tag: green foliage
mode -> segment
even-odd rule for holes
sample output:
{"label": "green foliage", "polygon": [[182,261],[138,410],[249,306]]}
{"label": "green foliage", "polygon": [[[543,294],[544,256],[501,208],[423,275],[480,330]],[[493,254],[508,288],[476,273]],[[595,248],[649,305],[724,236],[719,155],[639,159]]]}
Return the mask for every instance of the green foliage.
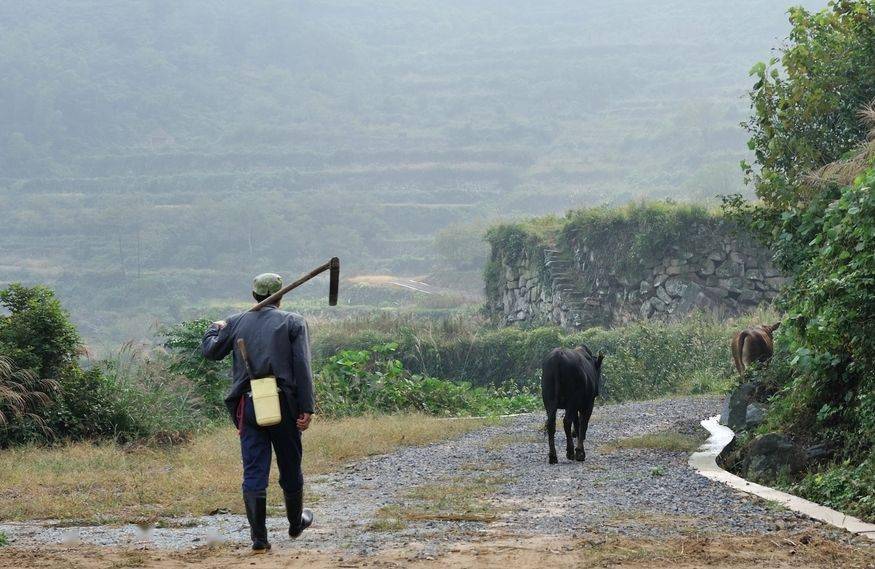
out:
{"label": "green foliage", "polygon": [[229,360],[220,362],[208,360],[201,355],[201,345],[203,337],[211,322],[208,318],[183,322],[163,328],[161,332],[165,340],[164,345],[171,353],[167,360],[167,371],[172,374],[186,377],[192,384],[195,392],[200,400],[203,412],[210,417],[216,417],[225,413],[224,396],[228,386]]}
{"label": "green foliage", "polygon": [[20,368],[33,370],[39,377],[57,377],[73,363],[80,345],[80,338],[67,313],[63,308],[51,289],[43,286],[26,287],[14,282],[0,292],[0,304],[9,311],[9,315],[0,315],[0,351],[12,360],[13,364]]}
{"label": "green foliage", "polygon": [[[875,176],[861,112],[875,97],[875,4],[866,0],[835,0],[824,10],[813,15],[798,7],[789,12],[793,29],[780,59],[753,67],[756,82],[750,94],[754,115],[747,124],[759,169],[744,165],[761,201],[751,204],[733,196],[726,200],[726,211],[759,234],[775,252],[777,263],[794,276],[779,302],[787,314],[776,340],[776,352],[769,366],[753,373],[773,395],[762,431],[785,431],[802,443],[829,442],[838,450],[835,465],[810,473],[793,488],[802,495],[847,511],[873,516],[872,445],[875,438],[875,202],[872,192]],[[842,185],[822,173],[841,170],[850,184]],[[853,154],[854,161],[836,163]]]}
{"label": "green foliage", "polygon": [[316,374],[315,383],[318,411],[329,416],[357,415],[371,413],[418,412],[436,415],[479,415],[502,414],[536,410],[540,400],[534,392],[508,384],[499,388],[485,387],[472,387],[468,382],[453,382],[409,372],[394,355],[398,344],[389,343],[375,346],[369,350],[346,350],[328,358]]}
{"label": "green foliage", "polygon": [[25,442],[45,442],[59,439],[72,440],[110,437],[123,441],[160,436],[189,430],[201,422],[200,403],[184,378],[163,366],[162,361],[141,356],[126,346],[113,358],[97,362],[91,369],[83,370],[77,360],[80,342],[78,333],[52,291],[44,286],[27,287],[13,284],[0,292],[0,301],[10,314],[0,317],[0,350],[9,356],[0,358],[0,446]]}
{"label": "green foliage", "polygon": [[677,323],[643,322],[607,330],[595,328],[570,335],[557,327],[544,327],[525,330],[518,328],[490,328],[473,319],[447,319],[440,321],[380,318],[346,323],[314,334],[314,353],[320,358],[329,358],[346,349],[366,349],[370,346],[392,342],[398,345],[395,355],[405,368],[417,373],[457,381],[469,381],[475,385],[503,385],[510,381],[521,386],[537,384],[543,358],[556,346],[574,347],[584,343],[607,354],[603,369],[605,381],[604,397],[611,400],[642,399],[673,393],[699,393],[719,391],[727,386],[731,363],[729,342],[736,325],[720,323],[701,314]]}
{"label": "green foliage", "polygon": [[855,184],[835,192],[824,192],[806,207],[790,208],[784,217],[781,232],[803,232],[809,243],[792,284],[786,290],[782,303],[788,314],[779,336],[776,356],[769,368],[758,373],[777,393],[767,418],[768,428],[793,432],[807,439],[814,432],[818,438],[833,441],[840,446],[845,457],[865,456],[875,438],[875,294],[875,203],[871,189],[875,179],[875,171],[869,169],[860,176]]}
{"label": "green foliage", "polygon": [[540,253],[540,248],[554,238],[557,232],[562,226],[561,221],[553,215],[521,222],[509,223],[503,223],[489,228],[486,233],[486,239],[494,251],[500,251],[505,259],[511,262],[516,262],[527,256]]}
{"label": "green foliage", "polygon": [[47,418],[57,433],[69,440],[111,438],[121,442],[148,439],[159,441],[177,440],[207,421],[193,385],[185,378],[170,371],[160,359],[151,359],[129,348],[123,348],[113,357],[99,362],[89,370],[78,370],[61,381],[61,396],[57,406]]}
{"label": "green foliage", "polygon": [[648,268],[668,254],[681,248],[699,248],[706,244],[701,241],[714,238],[711,234],[720,220],[720,216],[701,206],[668,201],[635,203],[619,208],[604,207],[571,211],[566,216],[567,220],[562,231],[562,238],[566,244],[575,243],[592,251],[595,256],[594,269],[617,275],[625,276],[631,280],[639,278],[641,269]]}
{"label": "green foliage", "polygon": [[203,407],[196,389],[185,377],[171,372],[162,361],[133,350],[122,349],[115,357],[102,361],[99,366],[109,387],[113,390],[118,407],[130,420],[128,427],[117,434],[127,438],[160,437],[189,432],[204,422],[204,416],[200,411]]}
{"label": "green foliage", "polygon": [[51,289],[43,286],[27,287],[14,283],[0,291],[0,304],[10,313],[0,316],[0,408],[0,447],[19,442],[48,440],[55,436],[51,423],[45,416],[54,406],[54,399],[60,394],[58,381],[78,370],[75,358],[80,346],[79,336],[65,311]]}
{"label": "green foliage", "polygon": [[[473,387],[461,378],[456,381],[438,379],[423,372],[411,373],[396,356],[397,343],[378,334],[364,333],[352,338],[343,335],[332,339],[341,343],[331,354],[318,352],[314,362],[314,378],[319,412],[331,416],[343,416],[377,412],[412,411],[442,415],[470,415],[512,413],[532,409],[532,391],[507,382],[499,386]],[[202,405],[197,400],[192,403],[202,413],[214,418],[222,415],[221,398],[228,387],[227,371],[231,361],[205,362],[200,353],[200,338],[209,321],[200,320],[183,323],[165,330],[167,340],[165,345],[170,351],[166,359],[160,360],[169,372],[182,374],[190,383],[197,397],[215,396],[219,406]]]}
{"label": "green foliage", "polygon": [[819,471],[810,473],[791,487],[793,492],[821,504],[845,511],[850,514],[866,520],[875,520],[875,496],[872,491],[875,486],[875,455],[870,454],[868,458],[856,465],[851,461],[845,461]]}
{"label": "green foliage", "polygon": [[7,535],[3,532],[0,532],[0,547],[3,547],[8,545],[9,543]]}
{"label": "green foliage", "polygon": [[866,138],[866,127],[860,123],[857,112],[875,98],[875,70],[872,47],[875,42],[875,4],[868,0],[833,0],[825,10],[813,14],[798,6],[789,11],[792,30],[779,60],[756,64],[750,72],[756,83],[750,93],[753,115],[746,125],[751,135],[749,146],[754,152],[759,170],[745,164],[746,173],[754,181],[761,204],[756,209],[765,232],[772,228],[768,224],[799,199],[804,175],[825,164],[839,159]]}

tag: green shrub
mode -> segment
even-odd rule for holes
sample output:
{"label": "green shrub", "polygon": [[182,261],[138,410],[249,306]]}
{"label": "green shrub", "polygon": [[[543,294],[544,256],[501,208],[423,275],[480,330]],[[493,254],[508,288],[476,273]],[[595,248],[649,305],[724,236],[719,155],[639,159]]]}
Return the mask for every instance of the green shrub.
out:
{"label": "green shrub", "polygon": [[754,373],[773,394],[762,430],[785,431],[800,443],[829,442],[837,449],[836,464],[822,471],[811,471],[792,488],[803,496],[872,518],[873,511],[872,446],[875,435],[875,201],[873,197],[875,144],[871,137],[875,119],[871,106],[875,93],[875,4],[867,0],[837,0],[815,15],[799,7],[790,10],[793,29],[779,59],[756,65],[751,73],[755,81],[751,94],[753,115],[748,124],[758,169],[745,164],[747,176],[754,182],[759,201],[750,204],[736,196],[725,199],[728,213],[754,231],[775,253],[776,263],[794,277],[779,302],[787,314],[776,340],[776,352],[769,366]]}
{"label": "green shrub", "polygon": [[[499,300],[501,288],[504,284],[503,279],[503,263],[518,264],[523,258],[536,259],[543,259],[545,245],[554,240],[563,223],[553,215],[524,221],[500,224],[487,229],[486,238],[491,250],[484,272],[485,291],[488,302],[495,302]],[[541,261],[540,266],[545,265]]]}
{"label": "green shrub", "polygon": [[694,315],[684,321],[669,324],[652,321],[631,324],[609,330],[595,329],[569,334],[556,327],[544,327],[525,330],[518,328],[490,328],[475,319],[448,319],[436,321],[381,317],[370,320],[360,319],[317,329],[314,335],[314,354],[321,359],[329,358],[345,349],[366,349],[371,346],[393,342],[399,345],[395,355],[411,372],[457,381],[469,381],[476,386],[502,385],[511,382],[520,386],[537,384],[543,358],[556,346],[574,347],[582,343],[606,353],[604,368],[606,398],[616,400],[639,399],[677,392],[697,393],[724,389],[728,384],[731,371],[729,344],[732,333],[744,323],[722,323],[704,315]]}
{"label": "green shrub", "polygon": [[122,442],[144,439],[177,439],[206,421],[193,386],[186,378],[171,372],[161,360],[151,359],[127,347],[122,349],[113,357],[99,362],[89,370],[77,370],[61,380],[61,396],[49,418],[50,425],[60,437],[71,440],[109,438]]}
{"label": "green shrub", "polygon": [[810,473],[790,488],[794,493],[829,507],[840,509],[848,513],[870,521],[875,519],[875,496],[872,491],[875,486],[875,455],[871,454],[866,460],[856,465],[849,461],[842,462],[817,472]]}
{"label": "green shrub", "polygon": [[389,343],[375,346],[369,350],[346,350],[328,358],[315,375],[318,411],[327,416],[359,415],[369,413],[419,412],[436,415],[482,415],[511,413],[535,410],[540,402],[533,390],[522,389],[509,385],[500,388],[472,387],[468,382],[452,382],[409,372],[394,355],[398,344]]}
{"label": "green shrub", "polygon": [[566,246],[575,243],[588,248],[596,258],[593,266],[606,273],[622,275],[631,280],[638,280],[642,269],[649,268],[671,251],[671,247],[693,248],[697,250],[706,245],[703,241],[713,240],[715,224],[722,221],[718,213],[712,212],[701,206],[668,202],[644,202],[630,204],[620,208],[605,207],[575,210],[568,212],[561,236]]}
{"label": "green shrub", "polygon": [[[0,350],[4,355],[0,360],[0,446],[25,442],[90,439],[111,437],[121,441],[179,435],[194,428],[203,421],[205,406],[201,392],[212,395],[205,386],[195,390],[178,369],[169,366],[166,358],[145,356],[125,346],[112,358],[98,362],[85,371],[76,359],[81,348],[79,335],[51,289],[41,286],[29,287],[13,284],[0,292],[0,302],[10,313],[0,317]],[[211,378],[192,372],[207,387]]]}
{"label": "green shrub", "polygon": [[26,287],[15,282],[0,291],[0,304],[9,311],[9,315],[0,315],[0,351],[18,368],[31,370],[40,378],[57,378],[70,366],[75,364],[75,358],[81,343],[78,333],[52,290],[44,286]]}
{"label": "green shrub", "polygon": [[205,415],[215,418],[225,414],[224,396],[229,387],[229,374],[230,360],[219,362],[205,359],[201,353],[201,345],[204,334],[211,323],[210,319],[198,319],[191,321],[187,321],[163,328],[161,332],[165,339],[164,345],[170,353],[166,361],[167,371],[173,374],[183,376],[190,381],[199,400],[200,407]]}
{"label": "green shrub", "polygon": [[796,231],[805,226],[810,249],[797,267],[796,279],[787,288],[781,301],[788,314],[776,340],[776,353],[770,366],[756,372],[756,376],[775,393],[763,428],[791,433],[803,440],[829,440],[841,448],[844,458],[867,456],[875,436],[875,290],[875,202],[870,188],[875,182],[875,170],[869,168],[854,185],[839,190],[837,197],[833,192],[825,192],[806,207],[787,211],[782,231]]}

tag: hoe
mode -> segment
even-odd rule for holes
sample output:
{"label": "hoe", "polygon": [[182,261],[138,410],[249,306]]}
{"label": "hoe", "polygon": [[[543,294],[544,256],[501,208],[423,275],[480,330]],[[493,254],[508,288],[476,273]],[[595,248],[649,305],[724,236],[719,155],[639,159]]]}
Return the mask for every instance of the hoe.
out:
{"label": "hoe", "polygon": [[329,273],[329,305],[334,307],[337,303],[339,284],[340,262],[339,257],[333,257],[327,262],[304,275],[294,282],[280,289],[280,290],[266,298],[249,309],[251,311],[257,311],[269,304],[274,303],[280,299],[287,293],[327,270]]}

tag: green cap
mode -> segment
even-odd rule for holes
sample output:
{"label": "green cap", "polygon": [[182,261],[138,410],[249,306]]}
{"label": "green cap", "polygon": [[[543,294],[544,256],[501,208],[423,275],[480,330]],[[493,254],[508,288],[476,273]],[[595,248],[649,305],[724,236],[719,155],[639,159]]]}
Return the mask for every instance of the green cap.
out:
{"label": "green cap", "polygon": [[282,276],[274,273],[264,273],[258,275],[253,279],[252,290],[254,293],[260,296],[268,296],[273,294],[281,289],[283,284]]}

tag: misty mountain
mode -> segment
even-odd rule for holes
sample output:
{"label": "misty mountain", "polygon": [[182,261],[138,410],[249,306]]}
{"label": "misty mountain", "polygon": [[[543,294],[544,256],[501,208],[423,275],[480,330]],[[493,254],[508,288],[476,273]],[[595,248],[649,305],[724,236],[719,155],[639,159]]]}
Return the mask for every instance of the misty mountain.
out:
{"label": "misty mountain", "polygon": [[338,0],[287,2],[45,0],[0,6],[0,281],[46,282],[55,286],[88,337],[142,337],[149,321],[188,316],[193,309],[245,298],[249,275],[268,269],[293,274],[338,254],[352,273],[428,274],[438,265],[453,271],[435,237],[477,239],[483,221],[649,197],[702,201],[744,189],[737,163],[748,154],[741,122],[747,115],[748,69],[789,31],[783,2],[691,0],[593,2],[449,1],[443,2]]}

